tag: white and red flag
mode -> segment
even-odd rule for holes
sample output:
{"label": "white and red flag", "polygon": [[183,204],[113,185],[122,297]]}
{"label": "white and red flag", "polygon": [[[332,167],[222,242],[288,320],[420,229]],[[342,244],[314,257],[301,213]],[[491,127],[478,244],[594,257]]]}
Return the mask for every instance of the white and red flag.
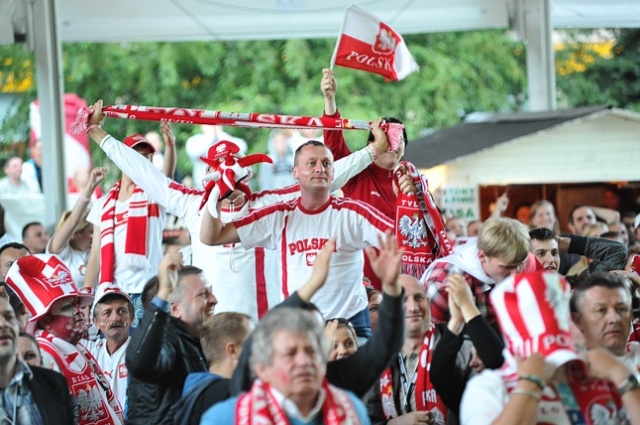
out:
{"label": "white and red flag", "polygon": [[417,71],[419,67],[408,50],[402,36],[374,15],[357,6],[353,5],[347,8],[343,25],[331,62],[331,66],[336,65],[363,70],[381,75],[390,80],[401,80],[411,73]]}

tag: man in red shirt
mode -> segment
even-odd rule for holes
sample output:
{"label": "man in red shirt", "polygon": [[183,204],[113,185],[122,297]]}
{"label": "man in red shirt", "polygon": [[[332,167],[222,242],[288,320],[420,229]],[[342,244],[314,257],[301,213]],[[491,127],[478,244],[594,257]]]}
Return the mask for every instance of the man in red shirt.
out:
{"label": "man in red shirt", "polygon": [[[393,172],[403,156],[407,138],[406,130],[403,129],[403,141],[397,150],[390,150],[376,157],[373,163],[360,173],[348,181],[342,188],[345,197],[369,203],[392,220],[395,220],[397,192],[393,189]],[[339,118],[341,117],[336,105],[335,97],[337,89],[337,82],[331,69],[323,69],[323,75],[320,86],[325,102],[324,117]],[[325,145],[331,150],[335,160],[345,157],[351,153],[346,143],[341,130],[324,130],[323,135]],[[371,270],[367,259],[365,257],[364,276],[368,278],[375,289],[381,290],[381,282]],[[411,179],[406,174],[399,179],[400,192],[405,192],[405,185],[413,185]],[[385,122],[402,123],[396,118],[386,117]],[[368,144],[374,140],[373,134],[369,131]],[[415,186],[411,191],[415,193]]]}

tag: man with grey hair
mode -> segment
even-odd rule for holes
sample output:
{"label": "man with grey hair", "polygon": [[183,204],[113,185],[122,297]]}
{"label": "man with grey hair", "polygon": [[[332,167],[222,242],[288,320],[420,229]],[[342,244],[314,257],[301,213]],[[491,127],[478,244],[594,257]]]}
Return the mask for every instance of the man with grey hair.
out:
{"label": "man with grey hair", "polygon": [[280,308],[269,312],[258,325],[253,335],[251,367],[257,378],[249,392],[220,403],[207,410],[202,418],[201,424],[273,424],[280,423],[303,424],[342,424],[351,423],[370,424],[363,403],[352,394],[332,386],[325,379],[328,348],[323,335],[323,326],[312,313],[298,309]]}

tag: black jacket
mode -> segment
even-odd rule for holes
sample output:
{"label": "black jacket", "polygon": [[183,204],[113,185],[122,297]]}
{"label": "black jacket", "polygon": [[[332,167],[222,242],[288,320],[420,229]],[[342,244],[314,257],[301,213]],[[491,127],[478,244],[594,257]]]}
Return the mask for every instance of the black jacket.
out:
{"label": "black jacket", "polygon": [[27,385],[31,392],[32,400],[38,407],[40,413],[45,425],[72,425],[76,423],[73,414],[73,400],[65,378],[62,374],[54,371],[38,367],[29,366],[33,374],[33,378],[26,381]]}
{"label": "black jacket", "polygon": [[168,414],[173,403],[180,399],[185,379],[190,372],[207,371],[208,367],[199,340],[188,332],[180,320],[171,316],[151,303],[146,309],[138,327],[133,334],[126,353],[126,362],[130,379],[128,390],[128,425],[141,424],[172,424],[172,417]]}

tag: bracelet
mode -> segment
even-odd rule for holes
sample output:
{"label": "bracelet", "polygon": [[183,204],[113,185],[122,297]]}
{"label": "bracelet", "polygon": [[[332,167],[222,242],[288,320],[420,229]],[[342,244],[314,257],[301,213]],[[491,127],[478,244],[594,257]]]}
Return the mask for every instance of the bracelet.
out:
{"label": "bracelet", "polygon": [[542,392],[544,389],[545,385],[541,378],[537,376],[533,375],[519,375],[518,377],[518,381],[523,380],[525,380],[534,383]]}
{"label": "bracelet", "polygon": [[370,144],[367,145],[367,148],[370,154],[374,161],[378,159],[379,157],[377,150],[374,145],[370,143]]}
{"label": "bracelet", "polygon": [[100,125],[94,124],[95,125],[91,125],[87,128],[86,133],[88,133],[92,130],[96,128],[101,128]]}
{"label": "bracelet", "polygon": [[537,401],[535,402],[539,402],[541,398],[541,394],[539,393],[527,390],[525,389],[517,388],[511,391],[511,396],[520,394],[521,395],[525,395],[531,397]]}
{"label": "bracelet", "polygon": [[92,200],[84,195],[85,194],[80,193],[79,195],[79,199],[85,202],[89,202]]}

